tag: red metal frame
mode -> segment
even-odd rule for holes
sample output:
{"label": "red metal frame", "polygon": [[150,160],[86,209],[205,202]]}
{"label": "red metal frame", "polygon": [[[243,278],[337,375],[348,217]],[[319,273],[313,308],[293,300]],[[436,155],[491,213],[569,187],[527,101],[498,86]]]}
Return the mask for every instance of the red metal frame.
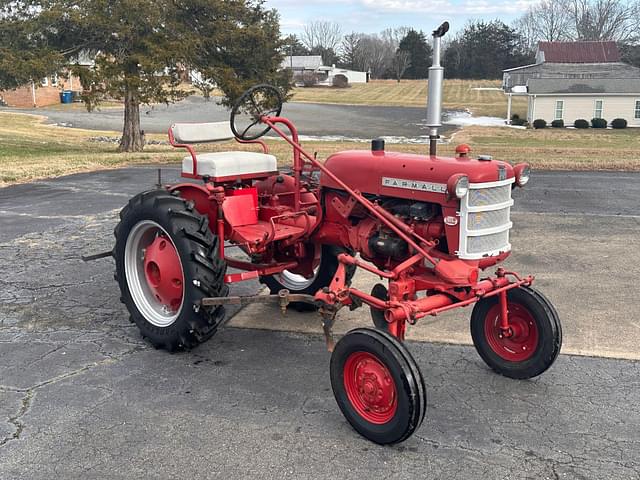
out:
{"label": "red metal frame", "polygon": [[[232,283],[301,268],[304,242],[348,245],[374,262],[369,263],[347,254],[338,255],[338,268],[329,287],[316,293],[315,298],[334,313],[344,306],[358,306],[363,303],[384,311],[390,333],[403,340],[407,322],[413,324],[420,318],[473,304],[483,298],[498,296],[500,338],[507,338],[514,333],[509,320],[507,290],[532,284],[533,277],[520,278],[515,273],[497,269],[496,276],[480,280],[479,271],[502,260],[509,254],[476,261],[465,261],[437,249],[438,239],[450,226],[442,221],[445,215],[455,215],[458,200],[438,192],[436,198],[441,198],[442,214],[429,224],[407,224],[377,203],[371,201],[344,181],[333,171],[301,147],[296,127],[285,117],[265,117],[260,119],[293,148],[293,181],[288,177],[270,172],[223,179],[212,179],[203,186],[179,185],[181,195],[194,201],[199,211],[208,215],[220,238],[219,255],[231,267],[243,272],[226,274],[225,282]],[[375,254],[369,250],[367,242],[377,225],[382,225],[406,242],[412,254],[403,261],[386,260],[384,264],[376,263]],[[347,285],[346,266],[361,268],[389,280],[389,298],[385,301]],[[224,206],[228,196],[254,195],[261,198],[257,223],[246,228],[229,223],[231,218],[245,218],[231,204]],[[320,172],[332,186],[348,197],[333,196],[324,208],[319,208],[322,191],[312,192],[302,185],[302,174],[307,164]],[[261,255],[270,252],[265,263],[243,262],[225,256],[224,238],[230,240],[251,255]],[[364,209],[373,219],[361,222],[356,227],[350,224],[348,219],[355,209]],[[190,145],[176,144],[170,129],[169,136],[171,145],[189,150],[194,162],[194,175],[182,175],[198,179],[196,153]],[[447,178],[456,177],[455,166],[448,165]],[[475,164],[475,172],[485,179],[487,174]],[[269,151],[263,141],[240,142],[261,144],[264,151]],[[406,164],[418,165],[413,157],[407,157]],[[427,192],[424,197],[432,200],[437,193]],[[291,135],[286,134],[277,124],[285,125]],[[417,292],[427,292],[426,296],[418,298]]]}

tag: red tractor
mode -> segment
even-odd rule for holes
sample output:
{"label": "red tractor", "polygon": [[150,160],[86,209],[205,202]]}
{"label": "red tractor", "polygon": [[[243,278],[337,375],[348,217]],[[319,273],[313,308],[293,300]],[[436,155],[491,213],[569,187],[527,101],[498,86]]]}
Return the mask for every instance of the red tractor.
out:
{"label": "red tractor", "polygon": [[[322,163],[301,147],[295,126],[281,114],[282,101],[278,89],[262,84],[245,92],[231,111],[230,128],[238,141],[259,144],[264,153],[232,152],[197,154],[191,144],[221,139],[219,124],[173,124],[169,134],[172,145],[188,149],[181,175],[191,180],[138,194],[121,210],[113,252],[122,299],[142,333],[154,346],[170,350],[192,348],[210,338],[224,321],[224,305],[259,301],[319,310],[331,355],[330,378],[337,403],[350,424],[365,437],[382,445],[404,441],[420,426],[426,411],[426,387],[418,365],[403,343],[406,327],[421,318],[474,304],[471,320],[472,341],[483,360],[498,373],[521,380],[542,374],[555,360],[561,348],[561,324],[552,303],[531,287],[534,279],[498,268],[494,276],[483,272],[509,257],[511,189],[524,186],[530,178],[527,164],[512,165],[485,157],[471,158],[467,146],[458,147],[458,158],[436,157],[435,150],[440,111],[442,68],[439,64],[440,37],[447,31],[446,23],[434,32],[434,64],[430,72],[429,114],[431,145],[430,156],[385,152],[383,140],[373,140],[371,149],[338,152]],[[360,328],[349,332],[334,345],[330,329],[341,307],[356,308],[368,304],[375,328]],[[290,172],[278,171],[276,159],[259,138],[271,130],[292,146],[293,166]],[[257,278],[271,290],[271,296],[228,297],[229,284]],[[366,292],[349,286],[356,269],[364,269],[387,281]],[[246,261],[227,255],[231,247],[244,251]]]}

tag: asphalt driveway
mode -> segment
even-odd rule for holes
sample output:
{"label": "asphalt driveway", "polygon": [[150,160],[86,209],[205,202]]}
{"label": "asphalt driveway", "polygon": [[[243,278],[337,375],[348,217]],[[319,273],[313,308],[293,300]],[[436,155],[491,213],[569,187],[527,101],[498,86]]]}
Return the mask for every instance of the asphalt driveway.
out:
{"label": "asphalt driveway", "polygon": [[[121,306],[110,259],[83,264],[78,255],[111,249],[118,210],[131,195],[155,184],[155,169],[140,167],[68,176],[0,189],[0,389],[0,479],[99,478],[360,478],[373,475],[385,478],[421,478],[640,479],[640,362],[562,354],[553,369],[534,381],[512,381],[490,373],[471,347],[409,341],[428,384],[428,418],[414,437],[398,447],[378,447],[355,434],[342,417],[331,395],[328,373],[329,355],[318,335],[263,330],[276,320],[268,310],[249,315],[260,329],[227,328],[193,352],[170,355],[144,344]],[[514,257],[522,270],[538,275],[540,287],[556,302],[565,326],[565,341],[590,353],[631,358],[639,343],[637,280],[640,274],[638,253],[640,178],[639,174],[541,172],[526,190],[516,191]],[[443,342],[468,327],[454,322],[430,325]],[[280,328],[291,331],[290,321],[316,322],[315,316],[291,317]],[[576,319],[592,319],[590,338]],[[247,283],[236,294],[256,292],[257,284]],[[247,320],[246,309],[231,321],[238,325]],[[602,349],[617,342],[624,354]],[[165,168],[165,180],[170,182],[177,171]]]}

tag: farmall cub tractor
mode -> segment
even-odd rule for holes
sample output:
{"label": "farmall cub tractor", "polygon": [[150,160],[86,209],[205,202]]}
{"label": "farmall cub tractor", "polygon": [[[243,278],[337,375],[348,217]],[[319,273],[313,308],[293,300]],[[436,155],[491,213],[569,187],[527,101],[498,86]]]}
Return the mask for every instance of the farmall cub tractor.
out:
{"label": "farmall cub tractor", "polygon": [[[448,28],[446,23],[434,32],[434,65],[430,68],[428,120],[430,127],[430,155],[418,155],[388,152],[381,140],[373,140],[371,149],[339,152],[320,163],[299,144],[296,127],[281,114],[282,101],[278,90],[265,84],[245,91],[231,112],[230,128],[239,142],[260,144],[264,153],[236,152],[196,154],[191,144],[219,140],[218,124],[173,124],[169,133],[172,145],[189,150],[181,171],[189,181],[138,194],[121,210],[114,251],[122,299],[142,333],[155,346],[169,350],[191,348],[209,339],[224,321],[224,305],[260,301],[316,309],[320,314],[331,356],[330,377],[335,398],[346,419],[363,436],[382,445],[407,440],[422,423],[426,409],[426,388],[420,369],[403,342],[406,327],[429,315],[438,315],[452,309],[473,305],[470,324],[473,342],[480,356],[497,373],[520,380],[540,375],[554,363],[561,346],[561,325],[552,303],[531,287],[534,279],[498,268],[494,275],[484,273],[510,256],[511,189],[524,186],[529,180],[529,167],[484,158],[472,159],[463,145],[454,159],[436,156],[437,129],[440,125],[443,70],[439,63],[440,40]],[[341,307],[356,308],[368,304],[375,328],[355,328],[333,345],[331,327]],[[277,162],[260,138],[271,129],[293,148],[293,169],[287,173],[278,171]],[[258,278],[272,293],[253,297],[228,297],[229,284]],[[358,268],[374,273],[382,280],[368,293],[349,286]],[[249,257],[245,262],[227,254],[230,247],[239,248]]]}

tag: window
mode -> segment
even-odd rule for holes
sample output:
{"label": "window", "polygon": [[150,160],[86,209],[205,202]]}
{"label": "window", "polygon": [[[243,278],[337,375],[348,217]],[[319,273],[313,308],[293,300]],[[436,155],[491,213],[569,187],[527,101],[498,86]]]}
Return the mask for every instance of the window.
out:
{"label": "window", "polygon": [[58,86],[58,76],[56,72],[51,78],[51,86],[56,87]]}
{"label": "window", "polygon": [[49,85],[49,81],[47,77],[45,77],[41,79],[41,83],[40,81],[42,87],[47,87]]}
{"label": "window", "polygon": [[600,119],[602,118],[603,112],[603,100],[595,100],[594,117],[592,118]]}
{"label": "window", "polygon": [[640,119],[640,100],[636,100],[635,105],[635,119]]}
{"label": "window", "polygon": [[555,110],[555,114],[554,119],[557,120],[561,120],[563,119],[564,107],[564,101],[562,100],[558,100],[556,101]]}

